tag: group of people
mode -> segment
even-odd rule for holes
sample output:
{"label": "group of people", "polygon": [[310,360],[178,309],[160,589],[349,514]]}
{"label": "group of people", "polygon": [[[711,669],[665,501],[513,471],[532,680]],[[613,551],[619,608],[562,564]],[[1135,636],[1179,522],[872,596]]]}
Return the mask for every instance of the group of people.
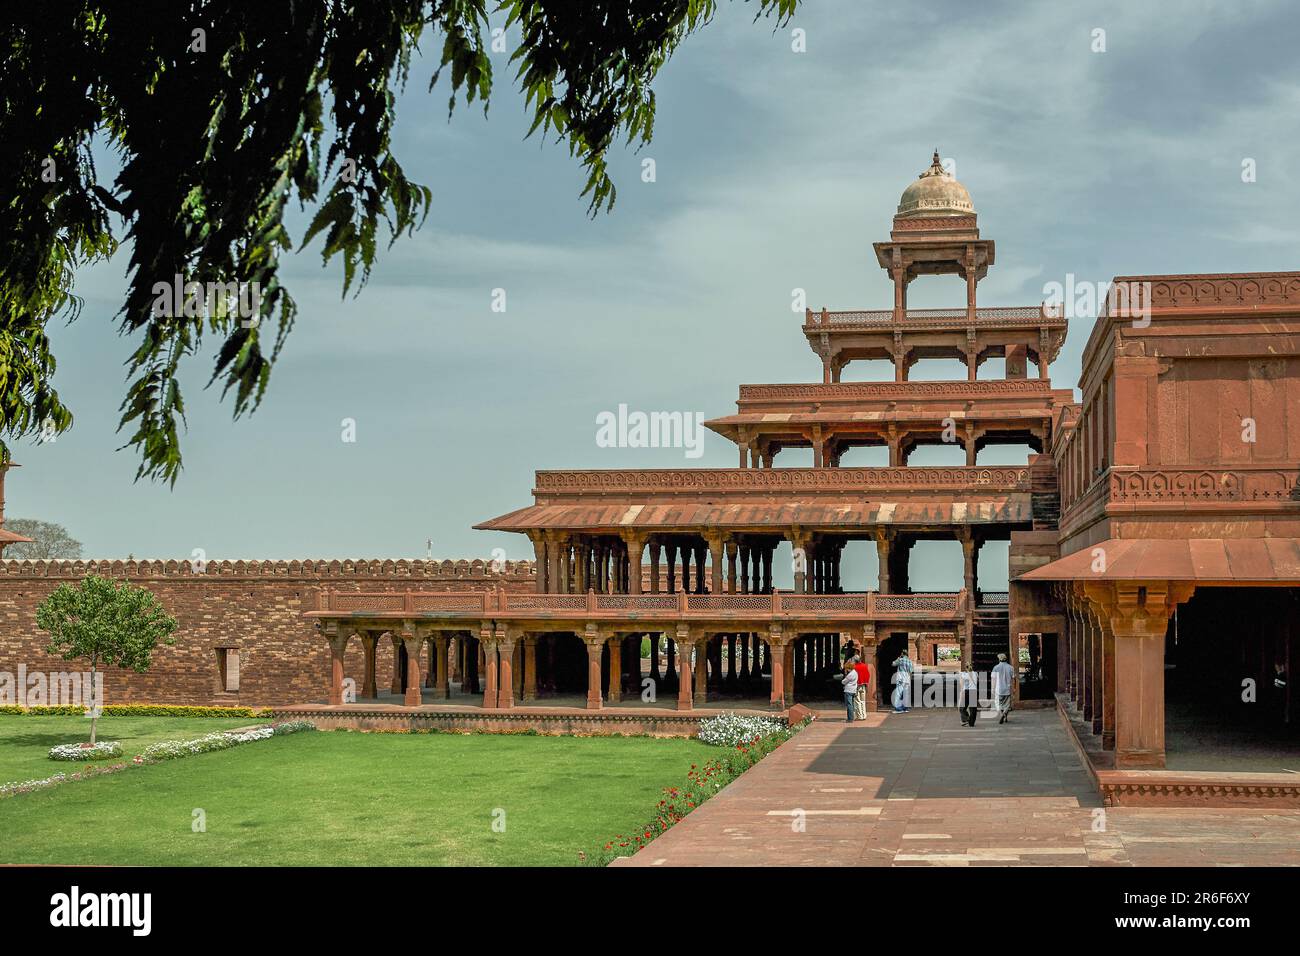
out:
{"label": "group of people", "polygon": [[[870,670],[856,647],[851,644],[847,647],[841,681],[848,722],[865,719],[867,711],[866,699],[870,678]],[[978,675],[967,657],[957,673],[958,709],[963,726],[974,727],[980,709]],[[1010,713],[1014,673],[1005,653],[998,653],[998,663],[991,672],[993,695],[997,702],[998,724],[1006,723]],[[894,662],[894,690],[891,697],[894,713],[905,713],[911,710],[911,690],[914,667],[905,649]]]}

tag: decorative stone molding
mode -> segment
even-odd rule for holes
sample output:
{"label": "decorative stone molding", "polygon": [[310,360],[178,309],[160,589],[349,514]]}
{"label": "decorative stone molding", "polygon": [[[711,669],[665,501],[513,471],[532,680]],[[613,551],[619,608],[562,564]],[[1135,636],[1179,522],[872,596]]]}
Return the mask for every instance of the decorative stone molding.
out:
{"label": "decorative stone molding", "polygon": [[596,492],[642,493],[665,492],[754,491],[835,491],[868,493],[882,489],[900,490],[933,489],[956,490],[983,490],[994,492],[1029,491],[1030,485],[1028,467],[953,466],[948,467],[800,468],[686,469],[571,471],[536,471],[534,494],[538,495],[589,494]]}
{"label": "decorative stone molding", "polygon": [[758,384],[740,385],[739,403],[759,401],[801,400],[822,402],[891,399],[949,398],[963,402],[986,395],[1040,396],[1050,400],[1053,390],[1050,381],[1040,379],[986,379],[960,382],[919,381],[897,382],[856,382],[797,384]]}
{"label": "decorative stone molding", "polygon": [[1156,308],[1193,308],[1219,307],[1234,308],[1262,305],[1300,305],[1300,272],[1279,272],[1274,273],[1165,276],[1116,277],[1115,284],[1139,282],[1150,284],[1150,304]]}
{"label": "decorative stone molding", "polygon": [[1247,469],[1160,468],[1135,470],[1111,471],[1109,477],[1110,499],[1120,501],[1185,499],[1221,501],[1296,500],[1297,471],[1273,468]]}
{"label": "decorative stone molding", "polygon": [[530,561],[506,561],[503,573],[492,572],[490,560],[418,560],[364,559],[284,561],[207,561],[200,572],[193,561],[170,560],[0,560],[0,575],[37,577],[82,578],[91,574],[107,577],[193,577],[197,578],[228,577],[256,578],[275,577],[302,577],[307,578],[344,577],[502,578],[533,578],[535,564]]}
{"label": "decorative stone molding", "polygon": [[[816,315],[810,320],[806,320],[805,331],[819,331],[828,327],[833,331],[900,329],[947,329],[957,322],[968,322],[966,308],[945,309],[907,310],[900,320],[896,321],[893,310],[830,311]],[[1065,316],[1052,316],[1043,306],[977,308],[973,324],[979,329],[1038,329],[1042,327],[1065,327],[1067,323]]]}

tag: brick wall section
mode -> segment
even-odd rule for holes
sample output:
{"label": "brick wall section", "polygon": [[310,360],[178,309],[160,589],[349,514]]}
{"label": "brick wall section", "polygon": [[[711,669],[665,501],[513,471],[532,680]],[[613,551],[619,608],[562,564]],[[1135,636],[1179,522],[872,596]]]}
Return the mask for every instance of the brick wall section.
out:
{"label": "brick wall section", "polygon": [[[44,653],[47,637],[35,624],[35,609],[58,584],[78,581],[90,573],[124,580],[149,589],[179,623],[173,646],[156,649],[151,669],[144,674],[110,668],[105,677],[105,703],[154,703],[265,706],[293,704],[324,699],[328,688],[329,660],[326,642],[301,612],[315,607],[319,589],[383,591],[424,590],[485,590],[500,586],[511,591],[533,591],[535,584],[532,562],[508,562],[500,574],[483,561],[265,561],[209,562],[200,574],[186,561],[0,561],[0,671],[15,673],[21,662],[31,671],[85,670],[84,666]],[[241,684],[237,694],[221,691],[217,647],[239,647]],[[383,690],[391,683],[394,658],[391,642],[384,638],[377,648],[377,684]],[[353,639],[347,650],[346,673],[362,684],[363,658],[359,640]]]}

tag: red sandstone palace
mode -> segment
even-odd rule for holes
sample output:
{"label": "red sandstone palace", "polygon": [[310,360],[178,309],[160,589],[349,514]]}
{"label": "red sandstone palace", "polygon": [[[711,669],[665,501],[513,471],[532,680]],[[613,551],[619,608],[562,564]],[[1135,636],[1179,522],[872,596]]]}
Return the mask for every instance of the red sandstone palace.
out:
{"label": "red sandstone palace", "polygon": [[[666,700],[680,712],[720,701],[758,702],[777,710],[822,695],[848,641],[863,649],[872,668],[871,706],[886,703],[891,663],[905,648],[926,668],[942,644],[956,645],[984,671],[1004,652],[1020,666],[1020,698],[1066,696],[1118,767],[1164,767],[1167,698],[1191,686],[1230,709],[1250,683],[1269,727],[1292,726],[1300,564],[1300,273],[1124,277],[1114,287],[1143,291],[1103,310],[1087,340],[1077,402],[1072,389],[1054,389],[1047,374],[1067,335],[1066,311],[1049,305],[979,308],[976,288],[996,259],[966,189],[945,171],[935,160],[903,193],[888,241],[874,243],[875,257],[895,283],[892,309],[806,313],[802,331],[821,363],[820,383],[741,385],[736,412],[706,423],[739,449],[736,468],[537,472],[531,504],[475,526],[527,535],[536,559],[499,568],[418,562],[222,563],[197,576],[183,563],[99,566],[162,590],[183,621],[180,646],[160,652],[148,691],[128,674],[108,685],[117,696],[297,704],[327,694],[331,705],[378,700],[427,707],[476,705],[491,713],[566,703],[603,710]],[[0,605],[16,628],[0,648],[35,661],[30,609],[58,578],[80,576],[91,565],[0,562]],[[917,593],[909,586],[909,554],[918,541],[960,542],[965,586],[952,593]],[[954,275],[966,281],[964,307],[909,310],[907,289],[916,278]],[[1011,581],[1000,591],[980,587],[977,557],[986,542],[1007,542]],[[870,542],[878,560],[878,580],[849,580],[841,558],[852,542]],[[917,446],[947,443],[964,448],[964,466],[908,466]],[[936,357],[965,363],[963,381],[913,381],[913,365]],[[996,443],[1030,448],[1022,466],[980,466],[978,453]],[[893,382],[841,381],[849,362],[890,361]],[[844,452],[862,445],[888,448],[888,467],[841,467]],[[774,587],[778,549],[793,569],[793,589]],[[780,467],[786,449],[811,449],[812,467]],[[1005,378],[979,379],[977,370],[990,357],[1004,360]]]}

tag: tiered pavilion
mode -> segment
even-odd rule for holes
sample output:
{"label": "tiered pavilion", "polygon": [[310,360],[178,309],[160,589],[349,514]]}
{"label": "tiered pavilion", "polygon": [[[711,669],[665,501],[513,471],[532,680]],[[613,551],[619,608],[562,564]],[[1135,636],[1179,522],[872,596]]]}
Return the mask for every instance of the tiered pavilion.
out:
{"label": "tiered pavilion", "polygon": [[[388,634],[400,665],[392,688],[409,706],[454,696],[497,713],[583,694],[588,710],[646,702],[647,685],[684,712],[716,699],[761,699],[776,711],[827,693],[844,646],[851,641],[874,663],[870,706],[885,703],[890,664],[904,648],[928,665],[939,642],[957,644],[982,671],[1004,650],[1018,666],[1017,696],[1063,701],[1096,767],[1184,768],[1208,733],[1214,749],[1270,768],[1296,749],[1297,703],[1292,672],[1300,640],[1300,272],[1140,276],[1114,280],[1128,292],[1098,317],[1084,352],[1080,402],[1046,378],[1067,333],[1065,307],[980,308],[976,288],[995,258],[967,192],[936,157],[903,194],[888,241],[875,243],[876,258],[895,283],[892,310],[805,313],[803,333],[822,364],[821,383],[742,385],[735,413],[706,423],[738,446],[737,468],[537,472],[532,504],[476,526],[528,535],[536,557],[536,593],[322,593],[314,617],[331,645],[330,703],[343,701],[345,649],[357,637],[366,653],[361,697],[376,697],[374,660],[380,637]],[[911,589],[910,551],[927,538],[958,541],[964,556],[963,588],[941,594]],[[907,288],[919,276],[964,278],[964,308],[909,310]],[[984,590],[977,577],[979,550],[989,541],[1009,541],[1010,591]],[[853,581],[844,571],[843,549],[856,540],[875,545],[878,579]],[[965,381],[912,381],[914,363],[935,357],[964,361]],[[910,466],[913,449],[936,442],[964,447],[964,466]],[[977,455],[990,444],[1028,445],[1024,465],[981,467]],[[893,382],[842,382],[848,362],[891,361]],[[845,451],[872,444],[889,448],[887,467],[844,467]],[[794,587],[774,586],[774,561],[789,547]],[[812,449],[812,467],[778,467],[782,450]],[[992,356],[1004,360],[1004,378],[979,380],[976,370]],[[1147,791],[1166,785],[1145,777],[1112,784]],[[1228,785],[1170,782],[1177,789]],[[648,672],[640,649],[649,637]]]}
{"label": "tiered pavilion", "polygon": [[[894,307],[880,312],[807,312],[803,332],[824,366],[821,383],[742,385],[736,413],[705,423],[739,447],[736,469],[538,471],[532,504],[475,527],[528,535],[538,567],[536,594],[326,594],[317,615],[336,646],[334,696],[340,693],[342,650],[351,634],[362,635],[372,676],[375,634],[402,634],[399,653],[416,662],[427,642],[433,677],[416,667],[404,686],[408,703],[420,703],[420,678],[430,681],[438,698],[452,693],[449,670],[487,707],[508,708],[580,689],[591,709],[641,696],[646,675],[684,711],[713,697],[742,694],[783,710],[805,695],[824,697],[846,642],[862,647],[879,675],[904,649],[931,663],[940,642],[962,647],[986,667],[1008,646],[1007,592],[984,592],[977,583],[978,553],[984,542],[1055,525],[1057,498],[1051,457],[1042,454],[1041,465],[979,467],[975,456],[987,445],[1012,442],[1047,452],[1059,406],[1073,393],[1053,390],[1046,374],[1066,335],[1066,319],[1043,306],[984,309],[976,305],[977,284],[994,260],[994,243],[981,237],[967,190],[943,169],[936,152],[933,163],[902,195],[889,241],[875,244],[876,257],[895,282]],[[910,587],[909,554],[925,538],[961,542],[965,587],[948,593],[917,593]],[[908,310],[907,286],[919,276],[951,276],[965,280],[965,307],[945,310]],[[842,552],[850,541],[870,541],[878,556],[879,579],[850,581],[842,572]],[[956,356],[967,363],[966,381],[909,381],[909,371],[918,359]],[[912,449],[932,442],[964,447],[964,467],[910,467]],[[895,382],[840,382],[840,371],[851,361],[881,358],[894,362]],[[840,467],[845,449],[873,445],[889,446],[889,467]],[[777,590],[772,567],[780,546],[789,545],[794,588]],[[778,454],[790,447],[812,448],[813,467],[776,467]],[[976,380],[977,367],[991,356],[1005,359],[1005,379]],[[650,637],[649,673],[644,675],[640,647]],[[888,692],[875,681],[871,707]]]}

